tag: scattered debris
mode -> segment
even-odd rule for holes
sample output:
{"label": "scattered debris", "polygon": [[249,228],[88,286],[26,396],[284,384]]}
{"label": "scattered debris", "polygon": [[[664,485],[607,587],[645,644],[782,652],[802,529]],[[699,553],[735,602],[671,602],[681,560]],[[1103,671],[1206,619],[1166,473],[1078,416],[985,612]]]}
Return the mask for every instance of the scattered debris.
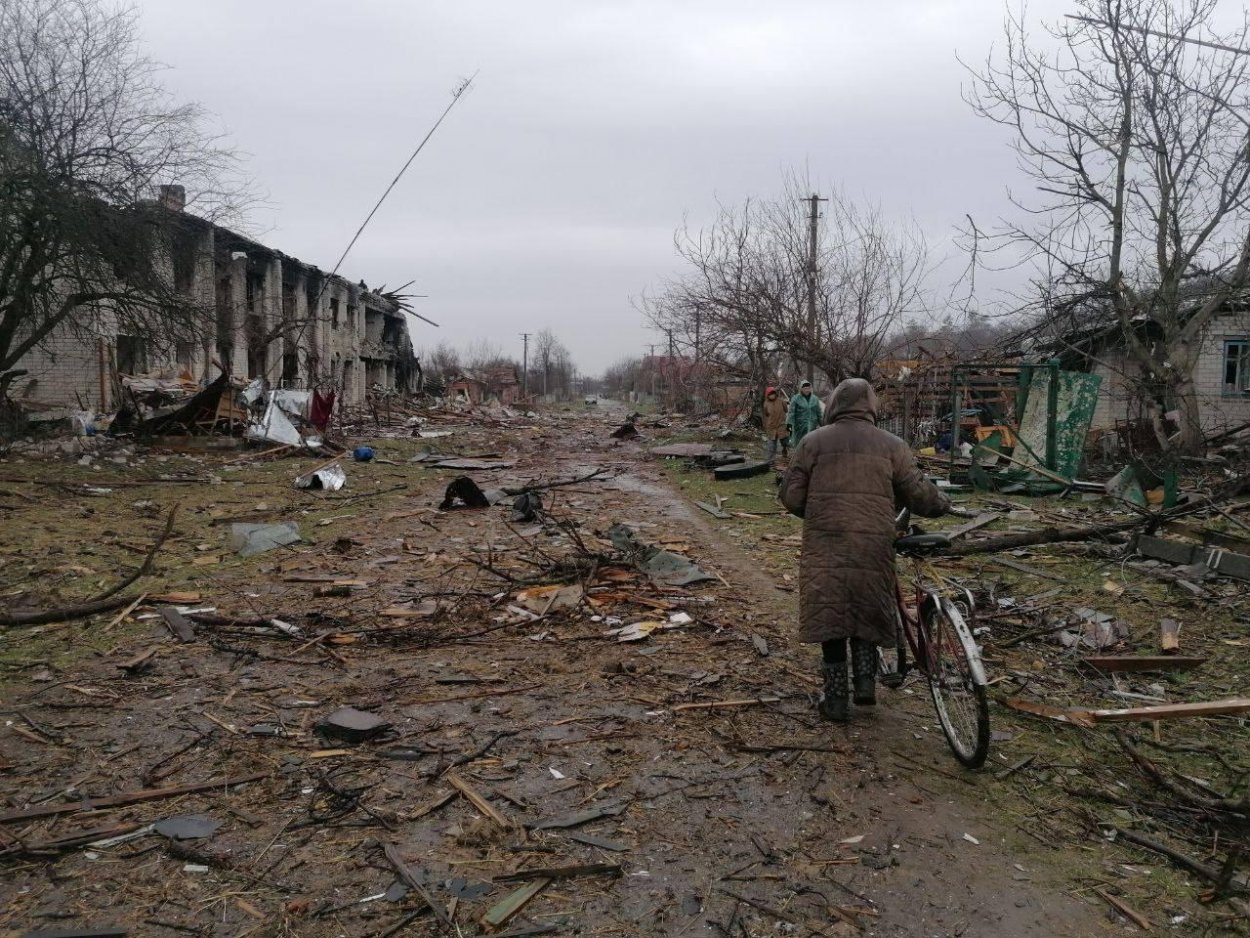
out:
{"label": "scattered debris", "polygon": [[376,714],[361,711],[349,706],[337,709],[317,723],[317,729],[320,734],[328,738],[354,743],[365,742],[378,736],[390,729],[391,724]]}
{"label": "scattered debris", "polygon": [[447,486],[443,500],[439,507],[444,512],[455,508],[478,509],[490,508],[491,502],[472,478],[461,476],[455,479]]}
{"label": "scattered debris", "polygon": [[319,468],[296,478],[294,484],[296,488],[314,490],[337,491],[343,488],[347,482],[346,474],[341,465],[336,461],[330,465]]}
{"label": "scattered debris", "polygon": [[283,522],[285,523],[267,524],[235,523],[231,525],[229,547],[241,557],[246,558],[283,546],[297,543],[301,540],[297,522]]}

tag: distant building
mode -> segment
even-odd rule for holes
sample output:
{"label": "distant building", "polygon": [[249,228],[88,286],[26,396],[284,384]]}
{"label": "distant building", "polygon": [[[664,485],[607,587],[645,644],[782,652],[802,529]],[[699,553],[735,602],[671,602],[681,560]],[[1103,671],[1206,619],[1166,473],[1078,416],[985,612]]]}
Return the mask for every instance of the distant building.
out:
{"label": "distant building", "polygon": [[103,309],[93,338],[61,329],[17,365],[28,372],[14,383],[10,396],[32,413],[74,407],[108,412],[118,406],[118,377],[157,371],[182,371],[203,385],[224,370],[237,377],[264,377],[271,386],[285,388],[334,388],[342,405],[363,404],[368,391],[414,391],[418,373],[405,313],[394,299],[323,271],[249,238],[185,212],[185,193],[181,186],[163,186],[160,201],[168,211],[179,213],[168,242],[168,273],[176,291],[214,318],[199,331],[203,340],[121,334]]}

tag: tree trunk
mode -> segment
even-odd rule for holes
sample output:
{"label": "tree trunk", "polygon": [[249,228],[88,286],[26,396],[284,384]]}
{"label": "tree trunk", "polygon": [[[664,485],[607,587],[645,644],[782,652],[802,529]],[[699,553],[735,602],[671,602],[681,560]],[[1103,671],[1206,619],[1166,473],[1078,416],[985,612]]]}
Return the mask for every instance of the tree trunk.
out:
{"label": "tree trunk", "polygon": [[1184,455],[1201,456],[1204,450],[1204,435],[1200,418],[1200,406],[1196,388],[1191,377],[1180,380],[1174,391],[1180,431],[1175,443],[1176,452]]}

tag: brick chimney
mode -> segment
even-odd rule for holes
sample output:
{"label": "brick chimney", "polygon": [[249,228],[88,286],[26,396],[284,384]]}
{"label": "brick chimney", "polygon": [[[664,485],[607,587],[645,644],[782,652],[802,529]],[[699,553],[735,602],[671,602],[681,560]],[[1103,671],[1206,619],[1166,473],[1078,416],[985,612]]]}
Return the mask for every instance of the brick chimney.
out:
{"label": "brick chimney", "polygon": [[158,189],[158,202],[169,211],[181,212],[185,209],[186,199],[185,187],[176,184],[160,185]]}

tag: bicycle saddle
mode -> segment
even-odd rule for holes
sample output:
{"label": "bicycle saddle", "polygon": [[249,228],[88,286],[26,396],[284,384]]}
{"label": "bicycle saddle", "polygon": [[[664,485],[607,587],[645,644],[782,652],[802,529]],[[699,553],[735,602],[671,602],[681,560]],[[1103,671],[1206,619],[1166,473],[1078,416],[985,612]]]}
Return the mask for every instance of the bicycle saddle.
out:
{"label": "bicycle saddle", "polygon": [[939,550],[950,546],[952,540],[945,534],[939,533],[907,535],[897,538],[894,543],[897,553],[918,553]]}

